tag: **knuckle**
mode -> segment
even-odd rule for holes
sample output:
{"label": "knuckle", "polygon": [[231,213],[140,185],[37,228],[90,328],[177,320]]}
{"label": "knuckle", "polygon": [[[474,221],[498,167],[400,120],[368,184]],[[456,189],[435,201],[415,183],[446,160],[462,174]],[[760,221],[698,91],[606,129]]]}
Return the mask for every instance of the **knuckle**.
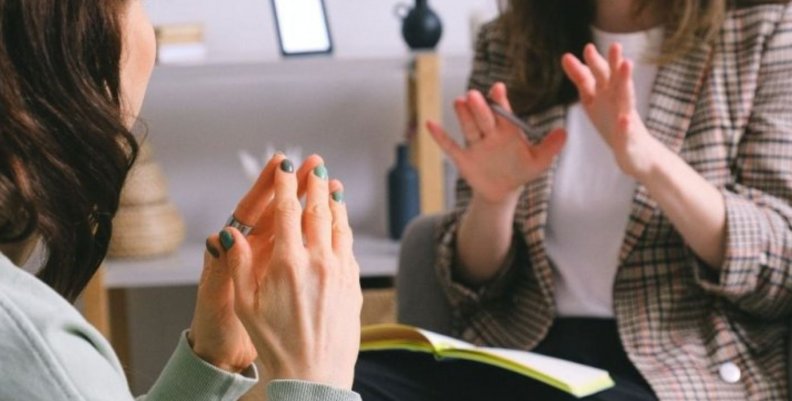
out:
{"label": "knuckle", "polygon": [[345,222],[335,221],[332,226],[332,232],[335,237],[340,239],[344,239],[349,238],[350,241],[352,237],[352,232],[350,226]]}
{"label": "knuckle", "polygon": [[323,252],[316,253],[311,263],[313,267],[317,270],[323,275],[329,275],[334,273],[337,269],[337,264],[334,255],[328,252]]}
{"label": "knuckle", "polygon": [[306,209],[304,213],[307,218],[317,221],[322,222],[329,222],[331,219],[331,214],[328,206],[315,203],[311,203],[313,204],[307,205]]}
{"label": "knuckle", "polygon": [[292,215],[301,213],[301,206],[299,202],[296,198],[291,197],[287,197],[280,200],[275,206],[275,212],[279,214],[288,215]]}

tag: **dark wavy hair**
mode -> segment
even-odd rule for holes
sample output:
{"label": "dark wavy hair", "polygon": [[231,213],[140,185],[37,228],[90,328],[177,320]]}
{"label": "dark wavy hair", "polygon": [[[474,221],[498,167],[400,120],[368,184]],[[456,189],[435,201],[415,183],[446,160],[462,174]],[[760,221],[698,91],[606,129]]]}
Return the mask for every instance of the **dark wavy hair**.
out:
{"label": "dark wavy hair", "polygon": [[38,276],[67,299],[74,300],[82,291],[105,257],[112,230],[112,219],[118,208],[121,189],[138,149],[136,139],[125,125],[121,103],[120,72],[126,0],[0,0],[0,243],[15,243],[37,234],[46,244],[48,258]]}
{"label": "dark wavy hair", "polygon": [[[512,103],[516,111],[522,114],[536,113],[555,105],[572,103],[578,99],[577,91],[561,69],[560,62],[562,55],[568,52],[581,57],[584,46],[593,40],[590,28],[596,12],[596,0],[505,0],[501,3],[502,11],[498,24],[507,39],[508,54],[512,68],[512,77],[509,83]],[[643,10],[659,1],[663,3],[659,8],[667,32],[660,58],[655,61],[661,64],[669,62],[687,53],[697,41],[710,41],[719,33],[728,9],[761,4],[788,3],[790,0],[637,0],[635,4],[634,13],[637,17]]]}

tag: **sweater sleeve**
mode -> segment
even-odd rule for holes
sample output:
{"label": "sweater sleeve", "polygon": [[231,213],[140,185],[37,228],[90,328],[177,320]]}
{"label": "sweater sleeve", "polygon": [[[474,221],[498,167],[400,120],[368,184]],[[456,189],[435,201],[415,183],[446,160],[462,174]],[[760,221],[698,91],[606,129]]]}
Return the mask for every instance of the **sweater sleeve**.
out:
{"label": "sweater sleeve", "polygon": [[361,397],[358,394],[351,391],[337,389],[322,385],[308,382],[292,380],[274,380],[267,387],[268,401],[361,401]]}
{"label": "sweater sleeve", "polygon": [[789,261],[792,254],[792,156],[792,76],[789,72],[792,68],[792,14],[788,5],[786,11],[767,41],[759,72],[760,81],[755,94],[753,110],[738,147],[735,165],[736,183],[722,190],[726,208],[727,224],[724,264],[717,270],[707,266],[689,251],[689,258],[695,266],[696,279],[704,290],[724,298],[746,312],[764,318],[773,319],[792,313],[792,265]]}
{"label": "sweater sleeve", "polygon": [[185,330],[182,334],[176,349],[159,377],[147,395],[139,397],[136,401],[235,401],[250,390],[258,381],[258,375],[255,365],[251,365],[248,369],[239,374],[235,374],[221,370],[204,361],[194,353],[189,345]]}

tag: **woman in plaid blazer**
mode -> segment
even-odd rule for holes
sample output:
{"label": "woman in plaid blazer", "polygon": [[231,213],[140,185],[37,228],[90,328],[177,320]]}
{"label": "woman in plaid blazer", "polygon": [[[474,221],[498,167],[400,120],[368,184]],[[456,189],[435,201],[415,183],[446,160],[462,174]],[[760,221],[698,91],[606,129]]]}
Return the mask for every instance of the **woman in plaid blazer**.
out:
{"label": "woman in plaid blazer", "polygon": [[[458,145],[437,125],[430,122],[430,131],[461,173],[456,210],[446,217],[439,240],[438,273],[452,307],[456,334],[468,341],[487,345],[543,351],[572,359],[610,341],[618,345],[600,360],[583,355],[582,361],[608,368],[610,354],[638,372],[625,381],[640,391],[631,395],[617,394],[600,399],[723,400],[787,400],[787,341],[792,304],[792,108],[792,8],[785,2],[743,2],[725,7],[722,1],[644,1],[633,23],[664,23],[665,37],[645,117],[636,113],[631,61],[625,59],[618,44],[602,55],[592,46],[582,47],[591,36],[569,22],[578,16],[596,24],[606,9],[613,11],[612,20],[618,20],[618,1],[599,1],[590,13],[581,10],[583,2],[514,0],[501,18],[481,30],[468,95],[455,103],[466,145]],[[578,101],[622,172],[637,183],[620,247],[612,290],[612,333],[552,333],[561,326],[557,308],[557,266],[547,251],[548,220],[558,153],[563,151],[568,110]],[[505,108],[512,107],[530,125],[528,136],[545,136],[540,144],[531,144],[515,126],[491,113],[481,92]],[[542,56],[555,60],[555,71],[541,70]],[[526,18],[539,25],[546,20],[548,34],[525,24]],[[516,389],[513,399],[542,399]],[[694,31],[696,40],[679,40]],[[624,384],[617,370],[617,389]],[[555,336],[553,347],[543,346]]]}

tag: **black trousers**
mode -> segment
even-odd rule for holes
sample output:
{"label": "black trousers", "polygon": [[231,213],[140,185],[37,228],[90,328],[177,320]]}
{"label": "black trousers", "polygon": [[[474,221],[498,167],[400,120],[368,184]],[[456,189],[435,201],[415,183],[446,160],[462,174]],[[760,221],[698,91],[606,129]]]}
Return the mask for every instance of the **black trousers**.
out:
{"label": "black trousers", "polygon": [[[436,360],[431,354],[405,351],[368,351],[360,354],[356,368],[354,390],[360,394],[364,401],[431,401],[450,400],[535,401],[577,400],[573,396],[537,381],[505,370],[478,363],[454,359]],[[657,400],[649,385],[628,359],[622,347],[614,321],[609,319],[562,318],[556,320],[548,335],[533,351],[608,370],[617,385],[613,388],[585,398],[592,401],[632,401]]]}

